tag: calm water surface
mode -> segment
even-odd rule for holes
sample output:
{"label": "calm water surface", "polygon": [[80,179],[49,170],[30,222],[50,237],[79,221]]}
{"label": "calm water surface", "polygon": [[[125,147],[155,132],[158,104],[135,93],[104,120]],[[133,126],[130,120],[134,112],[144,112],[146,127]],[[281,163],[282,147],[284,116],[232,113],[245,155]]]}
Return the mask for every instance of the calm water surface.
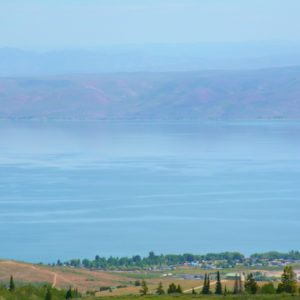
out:
{"label": "calm water surface", "polygon": [[300,248],[300,122],[294,122],[148,122],[38,122],[0,121],[0,234],[1,238],[0,257],[23,260],[51,262],[58,259],[83,258],[93,258],[96,254],[117,256],[139,254],[145,255],[151,250],[160,253],[181,253],[186,252],[201,253],[237,250],[246,254],[273,249],[283,251]]}

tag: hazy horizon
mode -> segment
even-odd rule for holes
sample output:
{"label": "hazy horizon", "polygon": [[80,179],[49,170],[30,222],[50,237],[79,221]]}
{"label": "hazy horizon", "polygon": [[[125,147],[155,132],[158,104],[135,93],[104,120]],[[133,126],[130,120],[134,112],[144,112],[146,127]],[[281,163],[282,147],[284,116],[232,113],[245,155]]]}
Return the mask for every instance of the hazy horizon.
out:
{"label": "hazy horizon", "polygon": [[105,45],[115,45],[169,43],[173,44],[221,42],[286,41],[299,41],[298,29],[300,25],[299,13],[300,9],[300,2],[295,0],[280,1],[276,0],[248,0],[244,1],[230,0],[225,1],[215,0],[187,0],[183,2],[178,0],[167,0],[163,1],[147,0],[142,1],[132,0],[123,1],[117,0],[103,0],[45,1],[30,0],[26,2],[19,0],[0,3],[0,30],[1,40],[0,47],[33,48],[64,48],[99,47]]}
{"label": "hazy horizon", "polygon": [[16,0],[0,2],[0,77],[53,75],[83,73],[151,72],[195,71],[202,70],[234,70],[257,69],[292,66],[300,66],[300,41],[297,28],[300,28],[300,2],[293,0],[282,1],[274,0],[247,0],[242,2],[235,0],[222,1],[218,0],[185,0],[166,0],[162,1],[150,0],[139,1],[135,0],[103,0],[43,1],[31,0],[27,1]]}
{"label": "hazy horizon", "polygon": [[[150,50],[151,49],[176,48],[196,47],[216,47],[220,46],[227,47],[231,47],[235,46],[240,47],[247,46],[260,48],[263,50],[270,50],[272,45],[276,47],[273,51],[278,49],[283,50],[287,52],[293,53],[298,52],[293,48],[290,47],[293,46],[300,47],[300,40],[283,40],[275,39],[273,40],[260,40],[238,41],[199,41],[177,42],[145,42],[141,43],[137,42],[127,43],[123,43],[92,45],[50,45],[46,46],[38,45],[12,45],[0,44],[0,49],[15,49],[32,52],[41,53],[56,51],[97,51],[105,49],[146,49]],[[259,55],[259,53],[254,53],[254,55]],[[243,48],[244,51],[248,49]],[[149,46],[152,48],[147,48]]]}
{"label": "hazy horizon", "polygon": [[85,48],[29,49],[5,47],[0,47],[0,77],[57,75],[61,74],[92,73],[145,72],[166,72],[216,70],[236,70],[259,69],[293,66],[300,66],[300,42],[294,41],[286,42],[266,41],[264,42],[242,42],[174,44],[148,44],[111,46],[105,46],[94,48]]}

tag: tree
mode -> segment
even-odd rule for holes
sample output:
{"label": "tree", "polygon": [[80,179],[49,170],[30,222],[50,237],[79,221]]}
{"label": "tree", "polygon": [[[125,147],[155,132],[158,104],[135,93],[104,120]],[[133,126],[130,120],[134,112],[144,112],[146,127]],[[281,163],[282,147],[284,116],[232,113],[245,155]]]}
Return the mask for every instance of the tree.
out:
{"label": "tree", "polygon": [[72,297],[72,291],[71,287],[70,287],[67,292],[66,295],[65,299],[71,299]]}
{"label": "tree", "polygon": [[146,280],[142,280],[141,287],[140,291],[141,295],[147,295],[149,291],[149,289],[145,281]]}
{"label": "tree", "polygon": [[236,274],[235,278],[234,291],[233,293],[236,294],[242,293],[243,289],[242,291],[242,283],[241,276],[240,274]]}
{"label": "tree", "polygon": [[176,291],[177,289],[175,284],[173,283],[171,283],[168,288],[167,293],[169,294],[176,293]]}
{"label": "tree", "polygon": [[136,280],[134,284],[136,286],[140,286],[141,284],[142,283],[138,280]]}
{"label": "tree", "polygon": [[285,266],[285,267],[281,276],[281,284],[280,282],[277,289],[277,293],[281,293],[283,292],[287,293],[296,294],[297,292],[297,286],[296,275],[292,268],[292,266]]}
{"label": "tree", "polygon": [[204,294],[209,294],[210,292],[210,282],[209,275],[205,273],[204,283],[201,293]]}
{"label": "tree", "polygon": [[227,296],[228,293],[226,285],[225,284],[224,292],[224,296]]}
{"label": "tree", "polygon": [[79,268],[81,263],[80,264],[80,259],[71,259],[70,261],[70,265],[76,268]]}
{"label": "tree", "polygon": [[166,294],[165,293],[165,292],[163,288],[162,282],[159,282],[159,284],[156,290],[156,293],[160,295]]}
{"label": "tree", "polygon": [[81,296],[80,293],[79,293],[77,288],[75,288],[72,292],[72,296],[75,298],[79,298]]}
{"label": "tree", "polygon": [[240,275],[238,279],[239,290],[239,294],[240,293],[244,292],[243,291],[242,277],[240,273]]}
{"label": "tree", "polygon": [[9,291],[12,292],[15,290],[15,285],[14,280],[12,275],[10,276]]}
{"label": "tree", "polygon": [[182,294],[183,292],[182,288],[178,283],[178,285],[176,289],[176,293],[178,293]]}
{"label": "tree", "polygon": [[206,292],[207,280],[207,274],[205,273],[204,277],[204,281],[202,289],[200,293],[203,294],[207,293]]}
{"label": "tree", "polygon": [[260,293],[265,294],[275,294],[276,292],[276,290],[272,282],[268,283],[267,283],[262,286],[260,290]]}
{"label": "tree", "polygon": [[207,294],[211,293],[210,292],[210,278],[208,273],[207,278]]}
{"label": "tree", "polygon": [[237,273],[235,276],[234,289],[233,293],[236,294],[238,294],[238,280]]}
{"label": "tree", "polygon": [[217,275],[217,281],[216,285],[215,294],[217,294],[221,295],[222,293],[222,287],[220,277],[220,273],[218,270]]}
{"label": "tree", "polygon": [[56,265],[61,266],[63,265],[61,261],[58,259]]}
{"label": "tree", "polygon": [[51,300],[52,298],[51,290],[50,287],[48,287],[46,292],[45,299],[46,300]]}
{"label": "tree", "polygon": [[245,290],[250,294],[256,294],[258,290],[258,285],[254,278],[253,274],[251,273],[249,274],[248,275],[244,285],[245,286]]}
{"label": "tree", "polygon": [[194,288],[193,287],[192,292],[193,295],[197,293],[196,292]]}

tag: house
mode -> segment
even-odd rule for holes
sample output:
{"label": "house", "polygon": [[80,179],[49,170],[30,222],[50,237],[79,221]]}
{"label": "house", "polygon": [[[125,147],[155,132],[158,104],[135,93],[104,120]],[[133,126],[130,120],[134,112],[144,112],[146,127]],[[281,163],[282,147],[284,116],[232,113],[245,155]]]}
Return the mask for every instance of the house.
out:
{"label": "house", "polygon": [[195,267],[199,266],[199,262],[197,261],[191,261],[193,262],[189,262],[188,265],[190,267]]}

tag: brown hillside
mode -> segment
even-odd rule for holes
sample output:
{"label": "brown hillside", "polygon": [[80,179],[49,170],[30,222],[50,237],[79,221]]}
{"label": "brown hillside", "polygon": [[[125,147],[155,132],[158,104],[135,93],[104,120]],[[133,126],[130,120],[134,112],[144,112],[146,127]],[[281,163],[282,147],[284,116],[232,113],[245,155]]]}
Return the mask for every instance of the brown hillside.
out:
{"label": "brown hillside", "polygon": [[8,282],[10,276],[12,275],[17,283],[46,283],[59,288],[67,287],[71,286],[80,290],[83,291],[90,289],[99,289],[100,286],[114,286],[127,284],[134,279],[103,271],[93,271],[82,269],[76,269],[68,267],[50,267],[30,264],[26,263],[4,260],[0,262],[0,281],[4,282]]}

